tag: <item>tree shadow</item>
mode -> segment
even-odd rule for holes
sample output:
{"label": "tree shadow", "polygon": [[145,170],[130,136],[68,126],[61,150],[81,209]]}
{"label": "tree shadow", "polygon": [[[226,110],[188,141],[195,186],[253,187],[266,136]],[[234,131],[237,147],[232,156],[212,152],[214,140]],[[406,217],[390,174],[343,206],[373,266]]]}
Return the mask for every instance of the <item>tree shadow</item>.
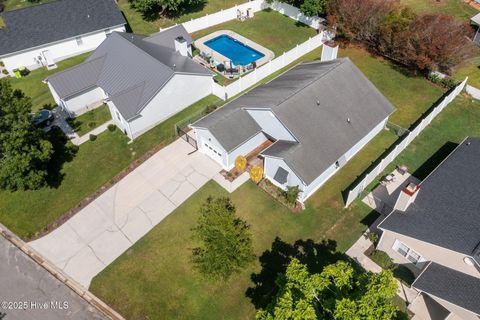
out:
{"label": "tree shadow", "polygon": [[78,151],[78,147],[70,143],[68,138],[59,127],[53,126],[50,131],[46,132],[46,137],[52,144],[54,152],[47,166],[47,183],[50,187],[57,188],[59,187],[64,177],[64,173],[62,173],[62,170],[64,163],[72,161],[75,155]]}
{"label": "tree shadow", "polygon": [[207,0],[198,0],[193,3],[189,2],[184,4],[177,8],[176,12],[168,11],[162,11],[161,5],[154,5],[150,7],[150,9],[144,12],[138,10],[135,6],[133,1],[129,0],[131,8],[136,11],[142,15],[142,19],[148,22],[153,22],[157,20],[162,18],[173,19],[178,18],[184,15],[202,11],[207,3]]}
{"label": "tree shadow", "polygon": [[254,285],[253,287],[249,287],[246,292],[246,296],[251,300],[256,309],[266,308],[273,298],[277,293],[279,288],[276,284],[276,280],[279,274],[285,273],[287,266],[293,258],[299,259],[302,263],[307,265],[309,271],[313,273],[318,273],[322,271],[325,266],[334,263],[339,260],[349,260],[348,256],[342,253],[336,251],[337,243],[333,240],[324,240],[317,242],[311,239],[303,240],[298,240],[292,244],[286,243],[277,236],[273,242],[270,250],[266,250],[259,258],[260,263],[262,268],[260,272],[251,274],[251,279]]}

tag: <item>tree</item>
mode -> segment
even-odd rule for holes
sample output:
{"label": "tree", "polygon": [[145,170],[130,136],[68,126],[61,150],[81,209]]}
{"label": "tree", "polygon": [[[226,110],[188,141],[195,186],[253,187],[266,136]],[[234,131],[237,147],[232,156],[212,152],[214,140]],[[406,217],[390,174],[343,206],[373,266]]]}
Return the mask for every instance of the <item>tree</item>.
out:
{"label": "tree", "polygon": [[13,90],[10,84],[6,79],[0,80],[0,188],[14,191],[15,190],[36,189],[44,185],[46,181],[47,172],[46,168],[52,154],[53,150],[52,144],[44,138],[43,131],[32,124],[30,120],[31,107],[31,100],[27,97],[19,90]]}
{"label": "tree", "polygon": [[285,274],[279,275],[277,282],[281,289],[272,303],[264,310],[259,310],[256,316],[258,320],[310,320],[319,319],[364,320],[371,319],[388,320],[396,318],[397,309],[392,300],[396,293],[396,283],[390,271],[383,271],[379,274],[367,273],[363,274],[356,272],[349,263],[342,261],[326,266],[321,273],[312,274],[308,271],[307,267],[294,258],[288,266]]}
{"label": "tree", "polygon": [[178,16],[182,12],[196,7],[204,3],[204,0],[131,0],[132,6],[139,11],[146,17],[150,19],[158,18],[159,16],[168,15]]}
{"label": "tree", "polygon": [[324,15],[326,12],[326,6],[328,2],[328,0],[304,0],[299,9],[304,15],[309,17],[316,16]]}
{"label": "tree", "polygon": [[209,197],[206,202],[200,209],[200,215],[198,219],[197,226],[192,230],[194,239],[200,241],[201,246],[194,248],[192,252],[191,260],[195,269],[203,275],[208,278],[216,280],[220,279],[227,280],[232,274],[237,273],[255,259],[249,225],[244,221],[236,216],[236,210],[229,198],[218,198],[214,199]]}
{"label": "tree", "polygon": [[241,172],[246,169],[247,164],[247,160],[244,156],[240,155],[235,159],[235,160],[234,164],[237,171]]}
{"label": "tree", "polygon": [[263,169],[259,166],[253,166],[250,170],[250,177],[253,182],[258,183],[260,182],[263,177]]}

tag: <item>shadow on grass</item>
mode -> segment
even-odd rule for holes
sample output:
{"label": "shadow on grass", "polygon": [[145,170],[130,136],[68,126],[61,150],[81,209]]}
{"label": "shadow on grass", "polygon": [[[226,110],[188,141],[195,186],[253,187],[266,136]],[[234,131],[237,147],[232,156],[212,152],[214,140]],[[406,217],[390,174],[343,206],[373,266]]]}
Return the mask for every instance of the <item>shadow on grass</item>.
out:
{"label": "shadow on grass", "polygon": [[317,242],[311,239],[303,240],[297,240],[294,244],[286,243],[277,237],[272,244],[271,249],[264,252],[259,259],[262,269],[259,273],[254,273],[250,276],[254,286],[247,289],[246,294],[256,309],[266,308],[278,291],[278,287],[276,284],[276,280],[279,274],[285,273],[286,269],[292,258],[297,258],[304,264],[306,264],[310,272],[315,273],[321,272],[325,266],[334,263],[339,260],[347,260],[349,257],[342,253],[336,251],[336,242],[332,240],[324,240]]}
{"label": "shadow on grass", "polygon": [[64,175],[61,171],[63,167],[64,163],[72,161],[74,157],[78,150],[78,147],[70,143],[68,139],[59,127],[53,127],[46,135],[48,140],[52,143],[54,152],[50,161],[47,168],[48,175],[47,178],[47,183],[50,187],[57,188],[59,187],[64,177]]}
{"label": "shadow on grass", "polygon": [[458,145],[458,144],[448,141],[439,149],[428,159],[417,169],[411,174],[419,179],[423,180],[443,161]]}
{"label": "shadow on grass", "polygon": [[142,19],[148,22],[153,22],[157,20],[162,18],[173,19],[178,18],[185,15],[202,11],[205,7],[207,3],[207,0],[199,0],[191,1],[179,7],[174,11],[163,10],[161,5],[153,5],[147,10],[143,12],[137,9],[134,5],[133,1],[129,0],[131,8],[138,12],[142,15]]}
{"label": "shadow on grass", "polygon": [[126,22],[125,29],[127,33],[133,33],[133,30],[130,24],[130,23],[127,18],[123,11],[121,11],[121,13],[123,17]]}

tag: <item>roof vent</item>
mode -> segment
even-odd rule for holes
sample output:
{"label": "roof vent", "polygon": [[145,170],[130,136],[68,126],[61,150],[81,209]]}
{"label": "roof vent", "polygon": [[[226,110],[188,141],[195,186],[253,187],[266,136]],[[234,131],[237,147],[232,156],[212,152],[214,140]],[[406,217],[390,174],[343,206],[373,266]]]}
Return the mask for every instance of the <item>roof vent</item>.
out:
{"label": "roof vent", "polygon": [[351,123],[351,119],[349,118],[347,118],[347,123]]}
{"label": "roof vent", "polygon": [[320,106],[320,101],[318,99],[316,102],[317,106]]}

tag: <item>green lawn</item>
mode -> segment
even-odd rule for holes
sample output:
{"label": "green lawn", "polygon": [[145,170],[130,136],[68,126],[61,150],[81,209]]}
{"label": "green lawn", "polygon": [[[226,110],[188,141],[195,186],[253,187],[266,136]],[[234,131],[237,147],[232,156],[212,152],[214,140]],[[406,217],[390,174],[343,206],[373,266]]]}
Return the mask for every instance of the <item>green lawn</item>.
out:
{"label": "green lawn", "polygon": [[[245,292],[252,284],[250,280],[251,273],[260,271],[260,263],[256,263],[231,279],[226,283],[211,283],[204,280],[192,271],[188,258],[193,245],[190,229],[195,225],[197,209],[209,195],[224,196],[228,193],[212,180],[191,197],[111,265],[93,279],[90,290],[128,319],[252,319],[254,315],[254,308]],[[340,175],[327,183],[329,187],[321,189],[316,196],[326,201],[320,207],[316,207],[311,203],[307,203],[307,210],[299,214],[292,213],[274,201],[264,192],[251,182],[246,183],[230,195],[239,215],[251,225],[255,251],[258,256],[270,249],[276,237],[289,244],[299,240],[313,239],[316,243],[325,238],[337,241],[337,249],[343,251],[350,247],[377,215],[368,210],[343,210],[341,201],[337,196],[350,177],[360,174],[369,164],[371,159],[381,154],[396,138],[385,130],[342,170]]]}
{"label": "green lawn", "polygon": [[441,88],[428,81],[423,77],[410,74],[407,70],[379,57],[373,56],[366,51],[358,48],[351,47],[339,50],[339,55],[349,57],[355,64],[389,100],[397,109],[390,118],[390,121],[395,123],[405,128],[409,128],[423,113],[429,109],[436,100],[440,98],[445,91]]}
{"label": "green lawn", "polygon": [[480,48],[475,48],[476,55],[472,58],[468,60],[456,67],[454,71],[454,77],[459,80],[464,80],[468,75],[468,84],[480,89]]}
{"label": "green lawn", "polygon": [[58,68],[51,70],[47,70],[46,68],[42,68],[32,71],[28,76],[19,79],[13,78],[9,78],[13,88],[22,90],[26,95],[32,97],[33,111],[35,112],[43,108],[43,106],[47,104],[54,105],[55,103],[47,85],[42,82],[46,77],[54,74],[83,62],[91,53],[86,53],[81,55],[61,61],[57,63]]}
{"label": "green lawn", "polygon": [[81,136],[87,133],[108,121],[111,120],[111,115],[108,106],[105,104],[95,109],[85,113],[73,119],[67,120],[77,134]]}
{"label": "green lawn", "polygon": [[276,57],[291,49],[297,45],[305,41],[316,34],[316,31],[306,25],[300,24],[293,20],[273,10],[266,10],[255,13],[254,18],[242,22],[235,20],[227,22],[193,33],[192,38],[197,39],[218,30],[229,29],[273,51]]}
{"label": "green lawn", "polygon": [[165,28],[173,25],[177,23],[180,23],[204,16],[204,15],[214,13],[222,9],[226,9],[242,3],[244,1],[228,0],[206,0],[204,6],[182,14],[178,17],[170,18],[163,17],[152,21],[145,20],[139,12],[134,9],[132,9],[128,0],[118,0],[118,6],[123,13],[132,31],[139,34],[149,34],[158,32],[160,28]]}
{"label": "green lawn", "polygon": [[401,0],[401,3],[413,9],[417,13],[423,14],[424,13],[437,13],[450,15],[454,16],[460,20],[467,21],[476,13],[476,10],[472,7],[460,0]]}
{"label": "green lawn", "polygon": [[36,3],[35,2],[31,2],[27,0],[7,0],[3,3],[5,3],[5,9],[6,11],[18,9],[31,6],[37,4],[48,2],[48,0],[41,0]]}
{"label": "green lawn", "polygon": [[[107,131],[99,135],[95,142],[87,142],[81,145],[77,154],[69,161],[61,164],[60,177],[60,184],[33,191],[20,191],[14,192],[0,191],[0,221],[25,240],[44,228],[67,211],[77,206],[86,197],[94,192],[122,170],[128,166],[135,160],[157,145],[165,145],[175,140],[174,124],[188,116],[201,110],[208,105],[218,102],[218,97],[208,96],[144,134],[131,144],[127,144],[128,140],[126,136],[118,130],[113,132]],[[56,154],[55,159],[60,159],[61,155]]]}

